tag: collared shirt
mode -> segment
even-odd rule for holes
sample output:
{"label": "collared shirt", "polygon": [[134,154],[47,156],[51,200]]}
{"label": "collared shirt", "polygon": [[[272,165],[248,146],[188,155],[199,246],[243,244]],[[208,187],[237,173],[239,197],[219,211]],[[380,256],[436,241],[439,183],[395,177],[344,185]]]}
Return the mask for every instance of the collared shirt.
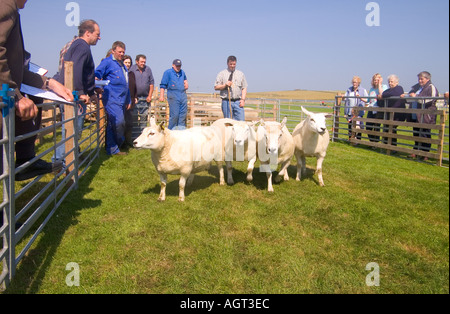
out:
{"label": "collared shirt", "polygon": [[146,66],[142,72],[140,71],[138,66],[135,64],[130,68],[130,72],[133,72],[135,75],[136,81],[137,97],[147,97],[149,94],[150,89],[150,85],[154,85],[154,79],[151,68],[147,66]]}
{"label": "collared shirt", "polygon": [[95,72],[96,77],[101,80],[109,80],[110,84],[104,87],[104,91],[103,98],[105,105],[114,103],[120,105],[127,105],[131,103],[130,93],[128,83],[128,74],[122,63],[111,56],[110,57],[103,59],[100,64],[97,68]]}
{"label": "collared shirt", "polygon": [[128,70],[126,68],[123,63],[123,61],[119,60],[116,59],[113,54],[111,56],[113,60],[117,62],[118,64],[122,69],[125,79],[128,85],[129,79],[128,74]]}
{"label": "collared shirt", "polygon": [[[236,69],[233,74],[233,78],[232,80],[233,84],[231,87],[231,99],[240,99],[242,96],[242,90],[248,88],[248,86],[244,73]],[[217,76],[215,86],[222,85],[226,84],[229,80],[230,76],[232,72],[228,69],[227,69],[220,72]],[[228,88],[220,91],[220,97],[223,99],[228,99]]]}

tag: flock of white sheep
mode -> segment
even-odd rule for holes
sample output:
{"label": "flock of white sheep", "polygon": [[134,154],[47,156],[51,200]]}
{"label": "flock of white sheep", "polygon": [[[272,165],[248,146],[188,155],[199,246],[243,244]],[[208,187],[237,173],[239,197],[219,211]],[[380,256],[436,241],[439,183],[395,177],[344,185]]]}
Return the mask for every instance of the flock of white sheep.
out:
{"label": "flock of white sheep", "polygon": [[274,181],[289,180],[288,168],[295,154],[297,162],[297,181],[301,180],[302,173],[306,171],[306,157],[317,157],[317,172],[320,186],[324,186],[322,171],[322,166],[330,140],[329,134],[326,126],[326,119],[332,115],[321,113],[312,113],[302,107],[302,111],[306,115],[306,119],[298,125],[291,135],[286,126],[287,117],[281,123],[262,120],[256,123],[239,122],[231,119],[222,119],[218,120],[208,127],[198,127],[181,131],[172,131],[165,128],[164,122],[157,124],[154,116],[150,120],[150,124],[134,142],[135,148],[148,149],[152,151],[152,159],[161,181],[161,191],[158,201],[166,201],[167,175],[180,175],[179,186],[179,201],[183,202],[185,198],[185,186],[193,183],[195,174],[209,169],[212,162],[216,162],[219,168],[220,178],[220,184],[225,186],[225,179],[223,163],[226,162],[227,176],[227,183],[233,186],[232,162],[248,162],[247,179],[250,183],[253,179],[253,172],[256,161],[260,161],[260,171],[266,172],[268,181],[268,192],[274,192],[272,181],[272,174],[281,164],[281,169]]}

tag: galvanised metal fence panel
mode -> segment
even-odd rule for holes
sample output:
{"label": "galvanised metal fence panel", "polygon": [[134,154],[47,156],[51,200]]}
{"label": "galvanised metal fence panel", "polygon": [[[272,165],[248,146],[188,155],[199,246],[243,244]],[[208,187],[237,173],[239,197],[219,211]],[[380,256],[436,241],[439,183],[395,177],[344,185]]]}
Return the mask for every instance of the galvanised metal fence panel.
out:
{"label": "galvanised metal fence panel", "polygon": [[[38,105],[39,110],[47,109],[53,112],[53,123],[34,132],[20,136],[15,137],[14,101],[13,99],[10,113],[6,115],[7,104],[1,103],[4,116],[2,125],[3,133],[0,139],[2,149],[3,169],[0,179],[3,185],[3,200],[1,204],[0,237],[1,241],[0,252],[0,289],[6,289],[13,278],[17,266],[35,242],[41,232],[71,191],[77,188],[79,179],[90,167],[93,162],[99,155],[104,143],[106,118],[101,102],[93,111],[87,112],[82,116],[78,116],[77,103],[68,104],[50,103]],[[65,166],[60,172],[52,175],[41,175],[24,182],[16,183],[15,176],[17,172],[23,171],[34,162],[39,159],[51,160],[56,154],[56,147],[65,147],[62,158],[66,161]],[[15,142],[32,138],[41,134],[46,134],[44,143],[37,147],[37,156],[25,164],[15,168],[14,151]],[[61,121],[57,119],[57,111],[63,108],[65,113]],[[83,128],[79,129],[77,122],[79,118],[83,120]],[[62,139],[63,125],[67,137]],[[95,115],[96,119],[86,119]]]}
{"label": "galvanised metal fence panel", "polygon": [[15,237],[12,226],[14,221],[13,214],[15,206],[14,190],[15,186],[13,178],[14,176],[14,140],[15,135],[14,96],[14,92],[7,84],[3,84],[0,90],[1,101],[0,104],[2,115],[0,118],[0,142],[1,174],[0,181],[3,187],[2,194],[2,202],[0,206],[0,290],[5,289],[11,280],[15,272],[14,255],[14,249]]}

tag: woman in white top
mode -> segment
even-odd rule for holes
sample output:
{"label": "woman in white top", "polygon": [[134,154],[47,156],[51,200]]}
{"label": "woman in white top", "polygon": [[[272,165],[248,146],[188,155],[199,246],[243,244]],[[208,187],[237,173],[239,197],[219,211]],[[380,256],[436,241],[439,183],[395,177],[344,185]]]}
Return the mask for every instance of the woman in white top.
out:
{"label": "woman in white top", "polygon": [[[378,100],[381,96],[384,91],[388,89],[387,85],[383,84],[383,79],[380,73],[376,73],[372,78],[372,87],[369,92],[369,97],[366,103],[366,107],[374,107],[374,108],[378,107]],[[367,130],[372,131],[379,131],[381,125],[377,123],[367,122]],[[379,119],[377,111],[369,111],[367,117],[369,119]],[[380,137],[373,135],[369,135],[370,142],[379,142]]]}

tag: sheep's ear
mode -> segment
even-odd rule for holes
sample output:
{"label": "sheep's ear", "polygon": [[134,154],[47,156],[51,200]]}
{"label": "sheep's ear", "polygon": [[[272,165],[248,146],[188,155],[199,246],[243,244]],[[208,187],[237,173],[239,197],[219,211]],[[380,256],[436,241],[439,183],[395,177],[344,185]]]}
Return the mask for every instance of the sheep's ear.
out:
{"label": "sheep's ear", "polygon": [[153,114],[150,118],[150,126],[155,126],[156,124],[156,119],[154,115]]}
{"label": "sheep's ear", "polygon": [[265,122],[264,119],[261,119],[259,123],[260,123],[260,126],[264,127],[265,126]]}
{"label": "sheep's ear", "polygon": [[325,118],[332,118],[333,116],[333,114],[331,114],[327,113],[329,114],[324,114]]}
{"label": "sheep's ear", "polygon": [[165,123],[165,121],[164,121],[160,123],[159,126],[159,127],[162,132],[166,130]]}
{"label": "sheep's ear", "polygon": [[288,118],[286,117],[285,116],[281,123],[282,127],[286,126]]}
{"label": "sheep's ear", "polygon": [[233,127],[233,124],[229,123],[225,123],[225,127]]}
{"label": "sheep's ear", "polygon": [[302,106],[301,108],[303,113],[308,116],[311,116],[312,113],[310,112]]}

